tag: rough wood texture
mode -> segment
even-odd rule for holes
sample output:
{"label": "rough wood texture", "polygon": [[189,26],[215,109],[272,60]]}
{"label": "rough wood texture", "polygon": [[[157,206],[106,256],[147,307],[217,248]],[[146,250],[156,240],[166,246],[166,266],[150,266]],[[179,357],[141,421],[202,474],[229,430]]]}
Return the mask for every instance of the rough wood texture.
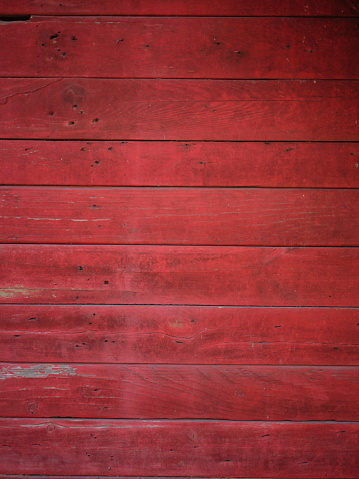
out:
{"label": "rough wood texture", "polygon": [[346,367],[326,368],[255,366],[244,367],[232,366],[133,366],[61,364],[12,364],[0,363],[0,408],[4,417],[58,417],[95,418],[182,419],[277,420],[303,421],[314,420],[359,421],[357,401],[359,393],[359,368]]}
{"label": "rough wood texture", "polygon": [[358,459],[359,425],[354,423],[276,423],[195,421],[68,420],[0,419],[0,472],[4,474],[72,474],[75,466],[77,474],[100,475],[163,475],[244,477],[248,476],[286,478],[339,478],[358,477]]}
{"label": "rough wood texture", "polygon": [[234,247],[146,246],[112,246],[0,245],[0,298],[2,303],[19,303],[138,304],[248,305],[269,306],[359,306],[358,288],[359,248],[309,248]]}
{"label": "rough wood texture", "polygon": [[250,2],[243,0],[194,0],[190,2],[182,0],[105,0],[99,2],[85,2],[81,0],[16,0],[16,2],[8,0],[2,0],[0,7],[0,15],[128,15],[180,15],[189,16],[204,15],[215,16],[335,16],[358,16],[359,6],[357,0],[314,0],[310,2],[306,0],[262,0],[258,2]]}
{"label": "rough wood texture", "polygon": [[61,243],[84,244],[233,245],[308,246],[359,246],[359,190],[326,190],[234,189],[120,188],[86,188],[0,187],[0,242],[5,243]]}
{"label": "rough wood texture", "polygon": [[[95,479],[172,479],[174,478],[165,477],[161,476],[156,478],[152,477],[140,476],[142,477],[136,476],[126,476],[128,477],[120,476],[97,476],[97,478]],[[46,477],[49,479],[89,479],[89,476],[53,476],[47,475]],[[6,475],[7,478],[12,479],[19,479],[19,475]],[[44,476],[33,475],[32,474],[31,479],[44,479]],[[182,477],[178,477],[178,479],[190,479],[188,478]],[[207,479],[214,479],[212,478],[204,478]],[[199,479],[197,478],[190,478],[193,479]]]}
{"label": "rough wood texture", "polygon": [[91,141],[74,141],[0,140],[0,154],[3,159],[0,175],[1,184],[37,185],[154,186],[281,187],[359,188],[359,143],[293,143],[177,142],[143,141],[139,142]]}
{"label": "rough wood texture", "polygon": [[[27,22],[12,22],[0,27],[0,42],[3,46],[0,51],[1,77],[59,77],[59,72],[66,77],[131,78],[279,79],[356,79],[359,75],[359,63],[357,53],[359,49],[358,19],[240,18],[182,18],[96,17],[35,17]],[[333,61],[327,62],[329,56]]]}
{"label": "rough wood texture", "polygon": [[359,309],[280,308],[129,306],[88,306],[2,305],[0,309],[0,361],[66,362],[91,363],[95,359],[97,363],[253,364],[285,365],[359,365],[359,344],[358,340]]}
{"label": "rough wood texture", "polygon": [[55,79],[0,79],[1,103],[0,119],[1,123],[1,138],[61,139],[203,140],[282,141],[354,141],[358,139],[359,132],[357,103],[359,96],[358,81],[297,81],[147,80]]}
{"label": "rough wood texture", "polygon": [[0,0],[0,203],[0,431],[0,476],[63,479],[92,477],[126,479],[196,478],[359,479],[359,328],[359,251],[358,0],[212,0]]}

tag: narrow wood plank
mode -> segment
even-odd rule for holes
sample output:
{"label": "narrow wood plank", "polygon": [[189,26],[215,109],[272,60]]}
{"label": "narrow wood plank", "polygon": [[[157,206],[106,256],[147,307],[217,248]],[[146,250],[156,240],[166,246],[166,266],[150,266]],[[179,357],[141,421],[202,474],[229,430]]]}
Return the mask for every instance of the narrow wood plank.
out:
{"label": "narrow wood plank", "polygon": [[34,474],[131,475],[208,476],[243,477],[247,476],[287,478],[340,478],[358,478],[358,459],[359,427],[358,423],[279,423],[196,421],[158,421],[70,420],[0,419],[0,469],[1,473]]}
{"label": "narrow wood plank", "polygon": [[139,15],[185,15],[194,16],[198,15],[221,16],[346,16],[358,16],[359,6],[356,0],[317,0],[309,2],[305,0],[284,0],[280,1],[266,0],[259,2],[247,2],[243,0],[202,0],[196,0],[189,2],[181,0],[120,0],[104,0],[100,2],[85,2],[79,0],[20,0],[14,2],[3,0],[0,5],[0,15]]}
{"label": "narrow wood plank", "polygon": [[359,306],[358,288],[359,248],[309,248],[233,247],[148,246],[97,246],[35,245],[0,245],[0,298],[2,303],[95,304],[159,304],[293,306]]}
{"label": "narrow wood plank", "polygon": [[[128,477],[120,476],[98,476],[97,474],[96,479],[153,479],[174,479],[169,477],[163,477],[163,476],[155,478],[154,476],[148,477],[150,476],[126,476]],[[30,479],[89,479],[89,476],[59,476],[41,475],[43,476],[36,475],[32,475]],[[7,474],[3,476],[9,479],[18,479],[18,475],[13,475]],[[199,479],[197,478],[192,478],[178,477],[178,479]],[[212,478],[204,478],[207,479],[214,479]]]}
{"label": "narrow wood plank", "polygon": [[0,140],[0,155],[4,159],[0,173],[0,184],[38,185],[99,186],[160,186],[265,187],[290,187],[359,188],[359,143],[316,143],[198,142],[171,142],[143,141],[139,142],[109,141],[98,142],[72,141]]}
{"label": "narrow wood plank", "polygon": [[359,365],[359,345],[358,338],[359,309],[311,308],[278,308],[151,306],[98,306],[0,305],[0,361],[83,363],[91,362],[102,363],[234,364],[281,365]]}
{"label": "narrow wood plank", "polygon": [[114,188],[56,188],[34,187],[0,187],[0,243],[61,243],[84,244],[234,245],[313,246],[359,246],[359,190],[308,190],[242,189]]}
{"label": "narrow wood plank", "polygon": [[[150,476],[152,477],[146,476],[126,476],[128,477],[120,476],[101,476],[97,475],[95,479],[173,479],[173,477],[158,477]],[[61,476],[41,475],[42,476],[36,475],[31,475],[31,479],[88,479],[92,476],[68,476],[70,475],[65,476]],[[2,476],[9,479],[18,479],[18,475],[13,475],[7,474]],[[187,477],[181,477],[175,476],[179,479],[199,479],[192,476],[191,478]],[[206,479],[214,479],[212,478],[203,478]]]}
{"label": "narrow wood plank", "polygon": [[11,22],[0,27],[0,43],[4,46],[0,51],[1,77],[59,77],[59,72],[66,77],[130,78],[282,79],[357,79],[359,75],[359,63],[357,53],[359,49],[358,19],[290,18],[188,18],[90,17],[34,17],[28,22]]}
{"label": "narrow wood plank", "polygon": [[18,139],[86,139],[179,140],[305,141],[356,141],[359,136],[357,103],[359,95],[358,81],[303,81],[147,80],[55,79],[0,79],[1,103],[0,119],[1,123],[1,138]]}
{"label": "narrow wood plank", "polygon": [[174,419],[269,420],[314,421],[358,421],[359,415],[357,400],[359,393],[359,368],[345,367],[320,367],[249,366],[245,367],[231,366],[145,366],[54,364],[15,364],[0,363],[0,408],[4,417],[47,417],[157,419],[163,418]]}

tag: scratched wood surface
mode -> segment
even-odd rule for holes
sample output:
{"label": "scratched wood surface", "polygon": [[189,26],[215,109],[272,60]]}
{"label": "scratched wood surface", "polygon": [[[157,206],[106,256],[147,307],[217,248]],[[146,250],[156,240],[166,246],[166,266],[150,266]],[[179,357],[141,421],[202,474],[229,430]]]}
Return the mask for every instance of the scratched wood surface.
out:
{"label": "scratched wood surface", "polygon": [[166,140],[287,141],[354,141],[358,139],[359,130],[357,105],[359,97],[358,81],[320,81],[256,80],[196,80],[76,79],[0,78],[1,139],[61,139]]}
{"label": "scratched wood surface", "polygon": [[309,2],[305,0],[261,0],[261,2],[250,2],[242,0],[195,0],[188,2],[181,0],[103,0],[99,2],[85,2],[81,0],[18,0],[14,2],[7,0],[3,0],[0,5],[0,15],[86,15],[150,15],[219,16],[332,16],[336,17],[347,16],[358,16],[359,8],[357,0],[317,0]]}
{"label": "scratched wood surface", "polygon": [[359,365],[359,344],[357,340],[359,319],[359,310],[352,308],[271,308],[173,306],[103,306],[13,305],[0,305],[0,362],[26,362],[30,359],[36,362],[62,362],[91,363],[95,357],[97,363],[218,364],[295,365]]}
{"label": "scratched wood surface", "polygon": [[254,187],[359,188],[359,143],[299,143],[287,142],[283,143],[263,142],[230,142],[104,141],[82,141],[0,140],[0,154],[4,159],[0,173],[0,184],[36,185],[99,186],[141,186]]}
{"label": "scratched wood surface", "polygon": [[118,188],[66,188],[0,187],[0,213],[0,242],[5,243],[140,244],[226,245],[325,246],[359,246],[359,190],[309,190],[238,189]]}
{"label": "scratched wood surface", "polygon": [[359,368],[328,367],[214,366],[144,365],[140,366],[59,364],[28,364],[0,363],[0,380],[2,385],[0,393],[0,408],[4,416],[13,417],[21,416],[28,417],[124,418],[153,419],[161,418],[178,419],[265,420],[287,420],[289,416],[292,421],[322,420],[327,421],[350,421],[359,419],[357,400],[359,393]]}
{"label": "scratched wood surface", "polygon": [[[142,78],[166,78],[277,79],[282,78],[301,79],[356,79],[359,74],[359,62],[352,62],[359,49],[359,23],[357,19],[291,18],[190,18],[103,17],[32,17],[28,22],[11,22],[0,29],[0,44],[11,38],[11,46],[0,50],[1,71],[3,77],[59,77],[59,69],[62,76],[75,77]],[[327,62],[329,56],[333,61]],[[25,57],[27,62],[20,61]]]}
{"label": "scratched wood surface", "polygon": [[227,247],[209,246],[205,247],[177,246],[120,246],[20,245],[0,245],[0,303],[93,304],[156,304],[290,306],[359,306],[358,287],[359,248],[319,248]]}
{"label": "scratched wood surface", "polygon": [[359,479],[359,309],[358,200],[359,174],[358,79],[358,0],[263,0],[257,3],[240,0],[104,0],[96,3],[79,0],[3,0],[0,4],[0,394],[0,475],[42,478],[204,478]]}
{"label": "scratched wood surface", "polygon": [[359,437],[359,423],[321,423],[190,421],[77,420],[37,419],[0,419],[1,451],[5,450],[8,460],[1,466],[5,474],[71,474],[75,466],[78,474],[101,475],[131,474],[136,475],[197,475],[201,477],[222,475],[239,477],[252,476],[255,463],[255,477],[302,478],[347,478],[357,471],[358,456],[352,452],[357,449]]}

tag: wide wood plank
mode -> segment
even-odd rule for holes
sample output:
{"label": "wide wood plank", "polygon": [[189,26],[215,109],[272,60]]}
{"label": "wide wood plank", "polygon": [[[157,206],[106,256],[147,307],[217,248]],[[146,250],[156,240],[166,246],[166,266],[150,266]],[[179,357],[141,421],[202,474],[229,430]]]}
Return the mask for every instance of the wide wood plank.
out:
{"label": "wide wood plank", "polygon": [[84,246],[52,245],[0,245],[0,298],[2,303],[95,304],[158,304],[296,306],[359,306],[358,288],[359,248],[309,248],[235,247],[145,246]]}
{"label": "wide wood plank", "polygon": [[190,421],[74,420],[0,419],[0,473],[5,474],[38,474],[137,475],[206,476],[302,478],[358,478],[358,467],[359,424],[355,423],[301,423]]}
{"label": "wide wood plank", "polygon": [[359,190],[298,190],[250,189],[106,188],[90,188],[0,187],[0,243],[61,243],[84,244],[158,244],[219,245],[328,246],[359,246]]}
{"label": "wide wood plank", "polygon": [[358,81],[276,81],[174,80],[24,79],[10,79],[0,79],[0,119],[2,139],[98,139],[169,140],[314,141],[358,141],[359,133],[357,102],[359,96]]}
{"label": "wide wood plank", "polygon": [[263,187],[292,187],[359,188],[359,143],[321,143],[223,142],[191,142],[143,141],[139,142],[113,141],[94,142],[78,141],[0,140],[0,154],[3,159],[0,177],[0,184],[38,185],[149,186],[201,186],[224,187],[256,186]]}
{"label": "wide wood plank", "polygon": [[34,17],[28,22],[11,22],[0,27],[0,44],[4,45],[0,51],[1,77],[57,77],[61,76],[74,77],[121,78],[194,78],[251,79],[357,79],[359,75],[359,63],[357,53],[359,49],[358,19],[240,18],[193,18],[85,17]]}
{"label": "wide wood plank", "polygon": [[81,0],[17,0],[13,3],[9,0],[3,0],[0,5],[0,15],[128,15],[185,15],[194,16],[198,15],[221,16],[345,16],[358,16],[359,6],[356,0],[347,1],[343,0],[317,0],[309,2],[305,0],[262,0],[258,2],[250,2],[243,0],[196,0],[189,2],[182,0],[103,0],[99,2],[85,2]]}
{"label": "wide wood plank", "polygon": [[347,309],[323,308],[276,308],[153,306],[96,306],[0,305],[0,361],[41,362],[153,363],[204,364],[335,365],[359,365],[359,343],[358,339],[359,310],[352,308]]}
{"label": "wide wood plank", "polygon": [[12,364],[0,363],[0,408],[4,417],[68,417],[85,418],[192,419],[262,420],[282,420],[301,421],[314,420],[359,421],[359,411],[357,400],[359,393],[359,368],[345,367],[324,367],[222,366],[138,366],[59,364]]}

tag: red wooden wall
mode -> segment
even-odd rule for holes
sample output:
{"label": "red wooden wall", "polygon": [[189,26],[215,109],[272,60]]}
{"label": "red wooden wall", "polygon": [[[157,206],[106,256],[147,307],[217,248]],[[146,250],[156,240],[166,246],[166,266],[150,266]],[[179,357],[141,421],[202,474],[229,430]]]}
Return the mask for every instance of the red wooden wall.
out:
{"label": "red wooden wall", "polygon": [[0,475],[69,478],[81,476],[140,477],[314,478],[346,479],[359,477],[359,152],[358,99],[359,5],[357,0],[211,0],[2,0],[0,4],[0,257]]}

